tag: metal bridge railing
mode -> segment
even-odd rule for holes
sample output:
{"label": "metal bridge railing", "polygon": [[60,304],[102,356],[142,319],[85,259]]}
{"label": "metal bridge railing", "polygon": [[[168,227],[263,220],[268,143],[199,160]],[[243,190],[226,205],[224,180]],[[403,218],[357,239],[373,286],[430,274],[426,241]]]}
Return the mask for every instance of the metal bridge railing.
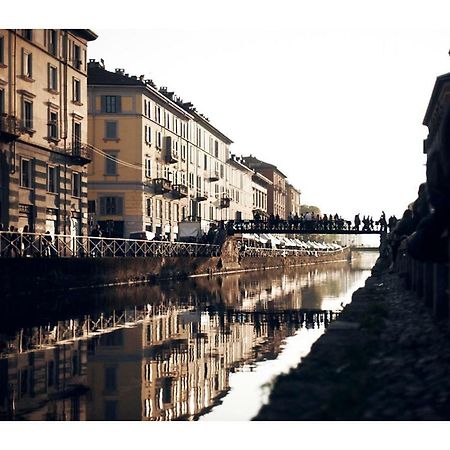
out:
{"label": "metal bridge railing", "polygon": [[0,257],[193,257],[197,256],[204,257],[220,256],[220,246],[211,244],[139,240],[116,238],[105,238],[84,236],[57,235],[30,233],[0,232]]}

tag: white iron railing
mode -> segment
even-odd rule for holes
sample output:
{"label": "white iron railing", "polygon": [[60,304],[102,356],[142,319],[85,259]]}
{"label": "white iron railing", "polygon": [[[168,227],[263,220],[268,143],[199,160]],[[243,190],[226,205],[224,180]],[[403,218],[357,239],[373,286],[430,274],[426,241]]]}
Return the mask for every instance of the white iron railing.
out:
{"label": "white iron railing", "polygon": [[0,257],[173,257],[188,257],[201,256],[205,257],[220,256],[220,245],[177,242],[139,240],[116,238],[103,238],[87,236],[54,235],[46,234],[8,232],[0,232]]}

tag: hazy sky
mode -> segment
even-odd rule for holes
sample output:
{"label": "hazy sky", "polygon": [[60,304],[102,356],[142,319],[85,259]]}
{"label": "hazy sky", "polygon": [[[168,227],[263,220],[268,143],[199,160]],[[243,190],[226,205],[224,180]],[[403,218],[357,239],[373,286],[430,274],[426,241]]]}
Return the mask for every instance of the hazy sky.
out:
{"label": "hazy sky", "polygon": [[[384,208],[387,214],[401,215],[407,204],[415,199],[419,183],[425,180],[425,157],[422,152],[422,143],[428,132],[422,122],[436,76],[450,71],[450,29],[448,21],[450,7],[444,2],[428,1],[419,6],[410,2],[380,1],[374,2],[352,1],[233,1],[194,1],[132,2],[128,11],[125,2],[109,3],[108,11],[93,2],[81,2],[91,14],[74,19],[78,26],[92,28],[100,37],[89,46],[89,58],[104,59],[107,69],[124,68],[127,73],[153,79],[158,86],[166,86],[187,101],[191,101],[218,128],[233,140],[232,153],[251,154],[276,165],[302,193],[302,202],[319,206],[326,213],[340,212],[351,218],[356,212],[378,215]],[[50,25],[46,16],[44,26]]]}

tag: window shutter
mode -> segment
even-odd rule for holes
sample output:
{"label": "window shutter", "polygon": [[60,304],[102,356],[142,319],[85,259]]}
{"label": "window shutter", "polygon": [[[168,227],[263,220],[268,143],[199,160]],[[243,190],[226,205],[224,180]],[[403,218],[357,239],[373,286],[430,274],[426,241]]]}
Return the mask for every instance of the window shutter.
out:
{"label": "window shutter", "polygon": [[118,215],[122,215],[123,213],[123,198],[121,197],[116,197],[117,204],[116,213]]}
{"label": "window shutter", "polygon": [[117,106],[117,113],[121,113],[122,112],[121,107],[121,96],[117,96],[116,98]]}
{"label": "window shutter", "polygon": [[106,215],[106,197],[100,197],[100,215]]}
{"label": "window shutter", "polygon": [[33,73],[32,68],[32,54],[30,54],[32,53],[28,54],[28,74],[31,78]]}

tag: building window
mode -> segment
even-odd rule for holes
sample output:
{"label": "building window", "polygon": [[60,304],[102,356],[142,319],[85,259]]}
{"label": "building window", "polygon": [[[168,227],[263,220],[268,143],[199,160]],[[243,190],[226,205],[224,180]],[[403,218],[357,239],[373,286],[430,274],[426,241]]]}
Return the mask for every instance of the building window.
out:
{"label": "building window", "polygon": [[48,30],[48,50],[52,55],[57,56],[58,46],[58,35],[56,30]]}
{"label": "building window", "polygon": [[156,120],[160,125],[161,123],[161,109],[160,107],[155,105],[155,116]]}
{"label": "building window", "polygon": [[4,36],[0,36],[0,64],[4,64],[5,62],[4,45]]}
{"label": "building window", "polygon": [[23,99],[23,112],[22,116],[23,120],[23,127],[26,129],[32,129],[33,127],[33,104],[31,101]]}
{"label": "building window", "polygon": [[73,141],[72,143],[74,151],[76,152],[80,151],[81,143],[81,123],[75,122],[74,121],[73,128]]}
{"label": "building window", "polygon": [[145,160],[145,177],[147,178],[151,178],[151,159],[147,158]]}
{"label": "building window", "polygon": [[102,112],[107,113],[117,113],[121,112],[121,97],[119,96],[110,96],[106,95],[108,96],[102,96]]}
{"label": "building window", "polygon": [[165,124],[166,128],[170,130],[170,115],[167,111],[165,119]]}
{"label": "building window", "polygon": [[104,153],[108,154],[105,158],[105,175],[116,175],[118,174],[117,169],[118,165],[117,164],[117,152],[113,152],[109,151]]}
{"label": "building window", "polygon": [[0,114],[6,113],[5,112],[5,96],[4,89],[0,89]]}
{"label": "building window", "polygon": [[116,197],[108,196],[106,197],[100,197],[100,215],[121,215],[123,210],[123,197]]}
{"label": "building window", "polygon": [[146,201],[146,216],[151,217],[152,217],[152,200],[151,198],[147,198]]}
{"label": "building window", "polygon": [[73,78],[73,102],[77,102],[80,103],[81,101],[81,82],[79,79]]}
{"label": "building window", "polygon": [[48,137],[52,139],[58,139],[58,113],[50,110],[49,114],[48,133]]}
{"label": "building window", "polygon": [[117,122],[113,121],[105,121],[105,138],[108,139],[117,139]]}
{"label": "building window", "polygon": [[58,171],[56,167],[52,166],[47,166],[47,191],[51,193],[57,193],[58,191]]}
{"label": "building window", "polygon": [[152,130],[150,126],[146,127],[146,142],[149,144],[151,144],[152,140]]}
{"label": "building window", "polygon": [[32,54],[27,51],[23,49],[22,60],[22,76],[29,78],[33,77],[32,76]]}
{"label": "building window", "polygon": [[163,218],[162,217],[162,200],[157,200],[156,203],[157,208],[156,209],[156,217],[159,219]]}
{"label": "building window", "polygon": [[156,147],[159,149],[163,148],[162,147],[162,137],[161,132],[158,131],[156,134],[156,139],[157,137],[156,143]]}
{"label": "building window", "polygon": [[204,156],[204,170],[207,170],[208,168],[208,158],[206,154]]}
{"label": "building window", "polygon": [[219,158],[219,144],[217,140],[215,140],[214,149],[214,154],[216,158]]}
{"label": "building window", "polygon": [[82,64],[81,53],[81,47],[75,44],[73,46],[73,64],[75,68],[80,69],[81,69]]}
{"label": "building window", "polygon": [[96,201],[94,200],[88,200],[88,213],[95,214],[96,212]]}
{"label": "building window", "polygon": [[21,158],[20,175],[20,185],[21,187],[32,188],[32,164],[31,160],[25,158]]}
{"label": "building window", "polygon": [[58,84],[57,67],[50,65],[48,67],[48,86],[49,90],[58,91]]}
{"label": "building window", "polygon": [[23,29],[22,32],[22,37],[27,40],[32,41],[33,34],[33,30],[31,29]]}
{"label": "building window", "polygon": [[76,172],[72,172],[72,196],[77,197],[81,197],[81,173]]}

